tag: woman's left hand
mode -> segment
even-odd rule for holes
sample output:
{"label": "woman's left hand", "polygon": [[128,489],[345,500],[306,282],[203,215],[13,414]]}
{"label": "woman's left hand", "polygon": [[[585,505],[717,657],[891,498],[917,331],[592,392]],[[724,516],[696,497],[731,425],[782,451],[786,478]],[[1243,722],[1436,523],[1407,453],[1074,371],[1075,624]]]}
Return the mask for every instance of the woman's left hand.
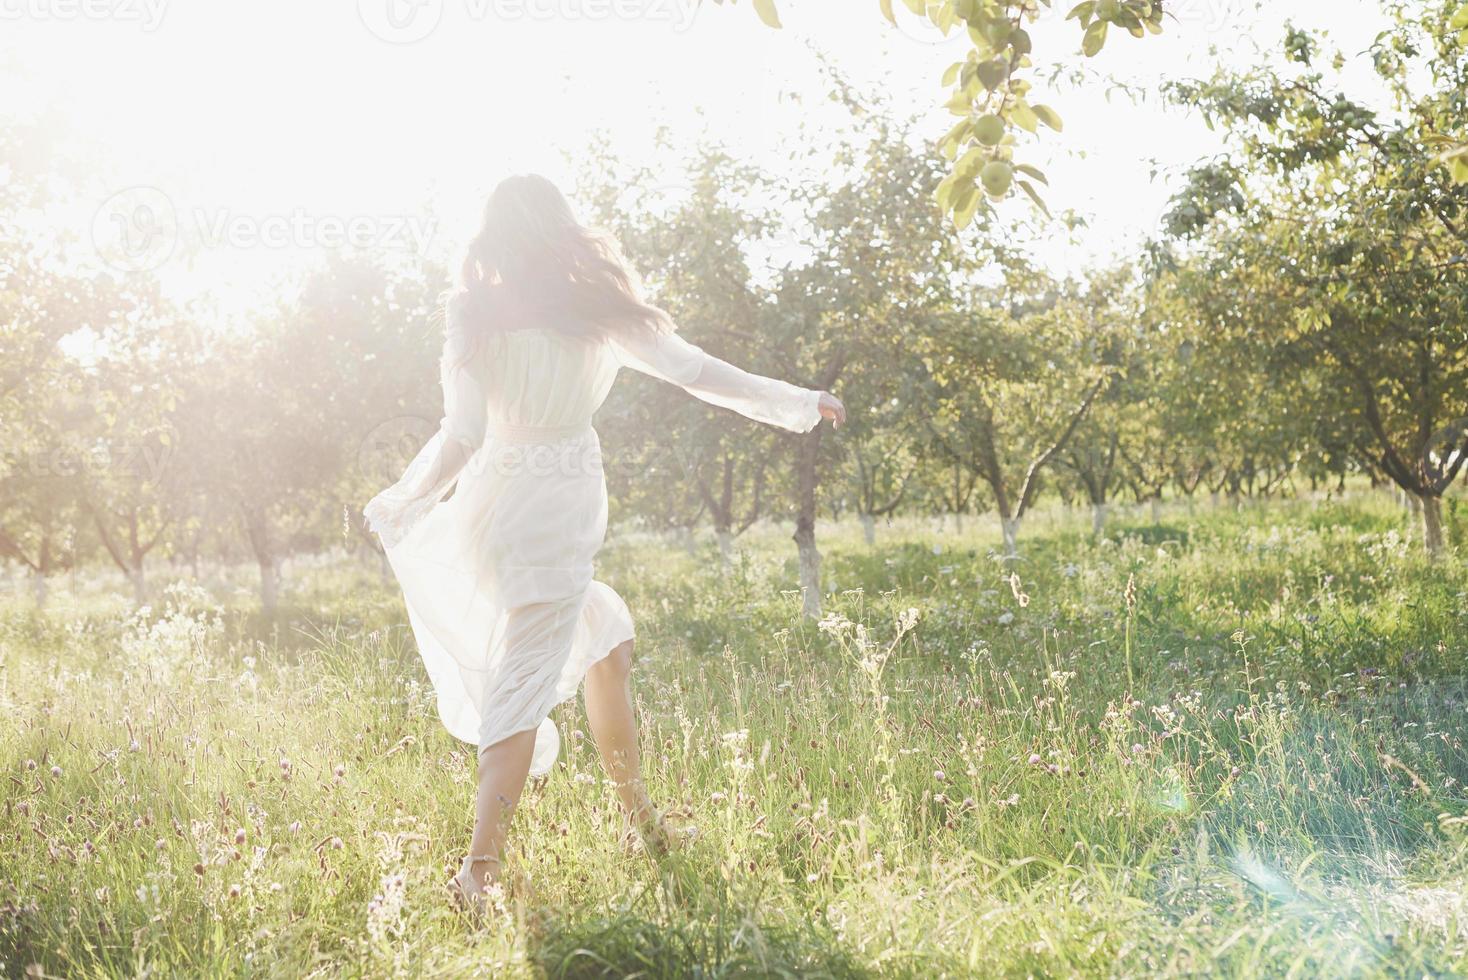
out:
{"label": "woman's left hand", "polygon": [[821,392],[818,404],[818,409],[822,417],[833,421],[833,428],[838,428],[845,423],[847,416],[846,408],[841,400],[828,392]]}

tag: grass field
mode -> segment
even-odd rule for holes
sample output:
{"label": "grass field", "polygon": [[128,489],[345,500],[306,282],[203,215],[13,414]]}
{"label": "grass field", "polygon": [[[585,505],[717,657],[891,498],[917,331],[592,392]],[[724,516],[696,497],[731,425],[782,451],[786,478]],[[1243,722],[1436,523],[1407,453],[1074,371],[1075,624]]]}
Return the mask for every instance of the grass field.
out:
{"label": "grass field", "polygon": [[139,616],[103,591],[58,589],[45,615],[22,592],[0,607],[0,961],[7,975],[756,977],[909,977],[1235,975],[1424,976],[1468,972],[1468,689],[1468,571],[1460,554],[1432,568],[1421,556],[1409,518],[1381,496],[1340,503],[1303,503],[1118,517],[1105,541],[1091,541],[1085,516],[1043,515],[1026,528],[1020,563],[996,560],[997,528],[900,521],[867,547],[854,523],[823,532],[832,597],[821,626],[799,618],[788,530],[752,531],[736,567],[721,573],[711,541],[694,555],[651,539],[614,538],[599,574],[626,596],[640,625],[636,675],[650,788],[690,836],[684,851],[659,866],[616,847],[619,818],[575,702],[558,709],[565,741],[560,766],[528,791],[514,830],[513,887],[493,918],[476,932],[449,909],[441,886],[467,842],[472,753],[441,730],[394,591],[368,566],[342,561],[292,572],[287,620],[262,625],[233,580],[174,589]]}

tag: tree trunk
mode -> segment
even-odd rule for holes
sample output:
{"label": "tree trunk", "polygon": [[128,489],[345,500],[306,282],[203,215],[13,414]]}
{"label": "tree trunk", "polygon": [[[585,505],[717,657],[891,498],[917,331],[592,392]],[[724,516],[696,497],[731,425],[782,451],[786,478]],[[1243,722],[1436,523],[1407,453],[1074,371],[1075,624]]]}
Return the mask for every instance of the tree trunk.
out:
{"label": "tree trunk", "polygon": [[1416,499],[1421,514],[1424,534],[1424,545],[1429,556],[1434,559],[1441,556],[1445,548],[1445,542],[1440,496],[1424,495]]}
{"label": "tree trunk", "polygon": [[963,531],[963,511],[955,511],[954,513],[955,535],[962,535]]}
{"label": "tree trunk", "polygon": [[147,601],[147,586],[145,572],[142,562],[140,560],[137,565],[128,571],[127,576],[133,588],[135,603],[139,606],[145,605]]}
{"label": "tree trunk", "polygon": [[279,569],[277,563],[268,557],[258,561],[261,579],[260,589],[262,609],[267,616],[273,616],[278,609],[279,587]]}
{"label": "tree trunk", "polygon": [[799,578],[803,596],[802,610],[804,615],[814,619],[820,619],[822,615],[822,596],[820,570],[822,557],[816,546],[813,520],[807,520],[803,514],[798,520],[794,538],[798,548],[799,564]]}
{"label": "tree trunk", "polygon": [[796,527],[793,538],[798,548],[800,584],[803,596],[803,614],[818,620],[822,615],[822,586],[820,572],[822,557],[816,546],[815,530],[817,509],[816,504],[817,475],[822,429],[818,428],[800,441],[796,465],[797,507]]}
{"label": "tree trunk", "polygon": [[875,519],[869,514],[860,514],[860,522],[863,532],[864,541],[869,546],[875,545]]}
{"label": "tree trunk", "polygon": [[267,514],[258,510],[247,510],[245,516],[247,536],[260,571],[260,593],[262,609],[267,616],[273,616],[278,606],[279,582],[279,564],[275,553]]}
{"label": "tree trunk", "polygon": [[733,535],[731,529],[727,527],[720,527],[715,529],[717,543],[722,563],[726,568],[733,564]]}
{"label": "tree trunk", "polygon": [[1108,509],[1108,505],[1104,502],[1097,502],[1092,504],[1092,528],[1093,536],[1099,539],[1104,536],[1104,532]]}
{"label": "tree trunk", "polygon": [[1018,558],[1017,538],[1023,518],[1001,518],[1001,525],[1006,559]]}
{"label": "tree trunk", "polygon": [[1150,508],[1151,520],[1154,526],[1160,524],[1161,508],[1161,501],[1159,497],[1153,497],[1150,502]]}
{"label": "tree trunk", "polygon": [[42,572],[38,570],[32,572],[32,589],[35,602],[38,609],[43,609],[47,602],[49,593],[47,576]]}

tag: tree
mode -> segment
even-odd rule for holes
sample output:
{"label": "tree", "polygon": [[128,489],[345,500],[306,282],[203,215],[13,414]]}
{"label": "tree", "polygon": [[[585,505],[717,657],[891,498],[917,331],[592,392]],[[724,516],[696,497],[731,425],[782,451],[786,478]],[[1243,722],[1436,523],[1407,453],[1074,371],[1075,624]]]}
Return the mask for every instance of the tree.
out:
{"label": "tree", "polygon": [[1323,69],[1319,36],[1292,29],[1284,39],[1291,70],[1221,71],[1207,82],[1177,85],[1173,94],[1223,124],[1230,138],[1230,154],[1197,168],[1173,212],[1173,231],[1194,238],[1212,318],[1236,344],[1270,358],[1275,378],[1308,377],[1324,397],[1296,400],[1291,407],[1322,431],[1347,434],[1361,463],[1379,471],[1420,502],[1425,546],[1434,556],[1444,549],[1440,498],[1463,468],[1468,443],[1468,284],[1461,257],[1468,242],[1468,186],[1455,184],[1421,152],[1446,107],[1460,103],[1468,86],[1468,60],[1459,47],[1438,43],[1449,7],[1430,0],[1394,4],[1395,29],[1380,36],[1372,51],[1376,77],[1391,112],[1379,113],[1348,93],[1339,58]]}
{"label": "tree", "polygon": [[976,295],[970,308],[949,318],[924,351],[924,363],[930,379],[925,425],[947,457],[964,466],[987,485],[999,513],[1006,557],[1018,556],[1017,538],[1023,519],[1038,497],[1043,473],[1068,446],[1111,378],[1113,353],[1105,337],[1111,328],[1103,307],[1052,285],[1039,290],[1028,272],[1018,280],[1033,291],[1004,290],[997,296]]}

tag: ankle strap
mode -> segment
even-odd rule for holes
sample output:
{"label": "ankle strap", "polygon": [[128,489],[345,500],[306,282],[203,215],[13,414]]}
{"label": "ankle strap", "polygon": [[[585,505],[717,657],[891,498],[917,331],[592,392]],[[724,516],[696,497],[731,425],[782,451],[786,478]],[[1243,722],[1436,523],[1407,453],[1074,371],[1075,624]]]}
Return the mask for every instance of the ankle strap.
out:
{"label": "ankle strap", "polygon": [[465,861],[471,865],[488,862],[501,863],[501,858],[496,855],[467,855]]}

